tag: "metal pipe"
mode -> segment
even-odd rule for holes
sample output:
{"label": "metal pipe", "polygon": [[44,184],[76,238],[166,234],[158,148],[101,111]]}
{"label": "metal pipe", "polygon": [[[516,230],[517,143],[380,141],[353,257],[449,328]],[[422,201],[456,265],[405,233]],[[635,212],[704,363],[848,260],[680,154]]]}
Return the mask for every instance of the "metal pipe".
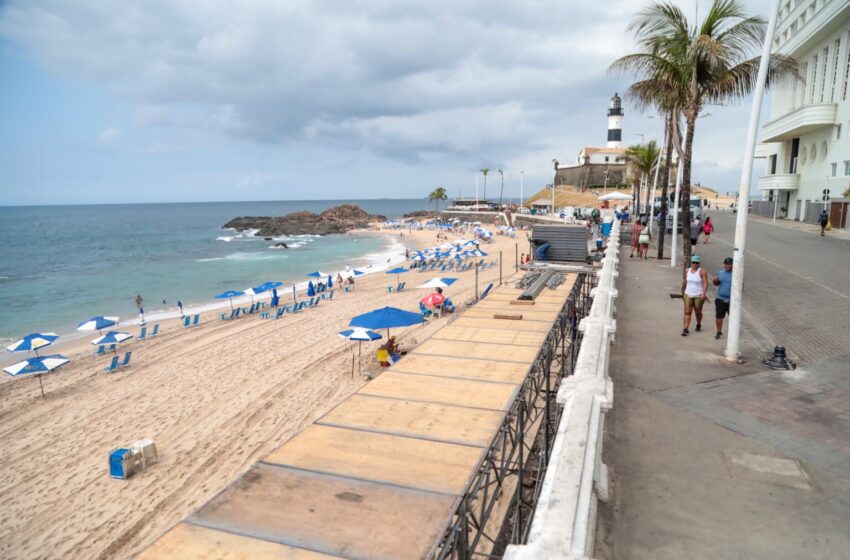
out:
{"label": "metal pipe", "polygon": [[773,0],[770,18],[764,42],[750,117],[741,178],[735,236],[733,247],[733,267],[727,347],[725,353],[727,360],[737,361],[739,355],[742,306],[742,290],[744,278],[744,258],[749,202],[749,194],[753,163],[759,120],[769,65],[771,49],[775,33],[779,4],[779,0]]}

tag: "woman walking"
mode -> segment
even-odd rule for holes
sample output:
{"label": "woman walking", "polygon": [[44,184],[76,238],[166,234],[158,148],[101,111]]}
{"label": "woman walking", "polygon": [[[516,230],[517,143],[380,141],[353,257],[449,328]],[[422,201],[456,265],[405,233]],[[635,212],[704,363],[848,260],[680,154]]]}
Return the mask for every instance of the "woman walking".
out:
{"label": "woman walking", "polygon": [[642,228],[639,234],[639,248],[638,257],[643,256],[644,260],[647,260],[647,256],[648,252],[649,244],[651,240],[651,234],[650,227],[646,218],[642,218]]}
{"label": "woman walking", "polygon": [[704,244],[708,244],[710,235],[713,231],[713,223],[710,217],[706,217],[703,227],[704,240]]}
{"label": "woman walking", "polygon": [[701,258],[695,254],[691,259],[691,266],[684,270],[682,284],[682,292],[684,303],[684,312],[682,336],[688,336],[690,323],[692,314],[696,314],[696,326],[695,331],[700,333],[701,329],[703,303],[705,302],[708,285],[707,273],[701,267]]}
{"label": "woman walking", "polygon": [[631,250],[630,257],[631,259],[634,255],[636,249],[638,253],[638,259],[641,255],[640,243],[639,239],[643,228],[642,227],[639,220],[635,220],[635,221],[631,228]]}

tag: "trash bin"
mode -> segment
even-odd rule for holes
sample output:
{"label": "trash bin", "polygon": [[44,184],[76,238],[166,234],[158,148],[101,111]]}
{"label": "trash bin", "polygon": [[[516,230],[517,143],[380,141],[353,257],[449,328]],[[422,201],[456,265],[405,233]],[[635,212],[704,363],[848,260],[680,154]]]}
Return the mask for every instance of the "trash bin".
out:
{"label": "trash bin", "polygon": [[109,473],[112,478],[125,479],[129,478],[132,474],[132,467],[133,463],[131,450],[127,448],[119,448],[112,451],[109,456]]}

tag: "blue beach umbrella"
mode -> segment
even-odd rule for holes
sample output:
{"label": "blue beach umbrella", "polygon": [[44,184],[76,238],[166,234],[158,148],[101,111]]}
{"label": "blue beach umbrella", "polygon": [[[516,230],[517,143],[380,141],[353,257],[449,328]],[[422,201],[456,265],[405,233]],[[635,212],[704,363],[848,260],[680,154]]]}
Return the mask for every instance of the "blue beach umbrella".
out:
{"label": "blue beach umbrella", "polygon": [[6,347],[9,352],[13,352],[34,351],[38,357],[38,349],[51,345],[59,336],[55,333],[49,332],[51,333],[38,333],[30,334]]}
{"label": "blue beach umbrella", "polygon": [[357,269],[353,269],[353,274],[355,277],[365,275],[366,273]]}
{"label": "blue beach umbrella", "polygon": [[240,291],[229,290],[215,296],[213,296],[217,299],[230,299],[231,310],[233,310],[232,298],[244,295],[244,292]]}
{"label": "blue beach umbrella", "polygon": [[333,288],[333,280],[331,275],[328,275],[328,279],[327,284],[328,288]]}
{"label": "blue beach umbrella", "polygon": [[308,284],[307,293],[308,297],[312,297],[316,295],[315,287],[312,281],[309,281]]}
{"label": "blue beach umbrella", "polygon": [[14,377],[29,375],[37,375],[39,379],[42,397],[44,398],[43,382],[41,378],[42,374],[53,370],[71,361],[64,356],[59,354],[31,358],[4,368],[5,372]]}
{"label": "blue beach umbrella", "polygon": [[392,307],[384,307],[353,317],[348,326],[357,327],[361,327],[369,329],[386,329],[389,336],[389,329],[410,326],[423,323],[425,320],[421,313],[415,313]]}
{"label": "blue beach umbrella", "polygon": [[[382,335],[369,329],[358,327],[353,328],[344,330],[338,333],[340,337],[350,340],[358,342],[358,358],[362,357],[362,341],[374,341],[382,338]],[[354,374],[354,364],[352,361],[352,377]]]}
{"label": "blue beach umbrella", "polygon": [[324,274],[319,271],[314,271],[306,275],[307,277],[320,278],[324,277]]}
{"label": "blue beach umbrella", "polygon": [[456,282],[457,278],[436,277],[416,287],[419,288],[426,288],[433,289],[438,287],[442,288],[446,288]]}
{"label": "blue beach umbrella", "polygon": [[96,316],[79,324],[77,330],[84,331],[101,330],[116,325],[118,322],[119,318],[112,316],[108,317],[100,316]]}
{"label": "blue beach umbrella", "polygon": [[396,274],[397,276],[397,281],[398,283],[399,275],[408,271],[409,270],[403,267],[397,267],[390,270],[385,271],[385,274]]}
{"label": "blue beach umbrella", "polygon": [[93,340],[90,342],[95,345],[117,344],[132,338],[132,334],[120,332],[113,331],[109,331],[108,333]]}

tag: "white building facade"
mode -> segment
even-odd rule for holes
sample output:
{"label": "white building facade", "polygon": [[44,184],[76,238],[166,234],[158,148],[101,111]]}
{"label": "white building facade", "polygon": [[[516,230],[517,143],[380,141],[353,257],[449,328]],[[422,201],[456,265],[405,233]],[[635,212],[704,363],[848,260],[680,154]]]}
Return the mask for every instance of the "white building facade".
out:
{"label": "white building facade", "polygon": [[831,199],[840,199],[844,191],[850,187],[850,0],[782,0],[773,52],[789,55],[798,62],[800,78],[786,77],[773,86],[770,121],[762,127],[762,141],[757,154],[766,158],[766,174],[758,179],[758,186],[766,200],[778,200],[776,211],[778,217],[812,222],[823,207],[823,190],[829,188]]}

